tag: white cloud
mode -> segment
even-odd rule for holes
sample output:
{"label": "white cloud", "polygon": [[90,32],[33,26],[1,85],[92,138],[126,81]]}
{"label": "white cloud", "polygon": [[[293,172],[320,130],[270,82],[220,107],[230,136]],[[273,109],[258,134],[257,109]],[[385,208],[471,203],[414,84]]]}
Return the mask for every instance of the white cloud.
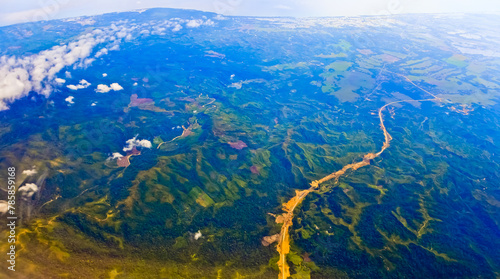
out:
{"label": "white cloud", "polygon": [[102,75],[103,77],[107,77],[107,73],[103,73]]}
{"label": "white cloud", "polygon": [[33,170],[25,170],[21,173],[23,174],[27,174],[25,175],[30,176],[37,173],[37,170],[35,169],[31,169]]}
{"label": "white cloud", "polygon": [[167,29],[165,27],[155,26],[153,28],[154,30],[150,33],[153,35],[165,35],[164,31]]}
{"label": "white cloud", "polygon": [[93,25],[96,21],[91,18],[87,18],[85,19],[76,21],[83,26],[88,25]]}
{"label": "white cloud", "polygon": [[112,158],[115,159],[123,157],[123,155],[117,152],[116,152],[112,154]]}
{"label": "white cloud", "polygon": [[[130,40],[140,34],[147,34],[165,35],[170,30],[175,32],[181,30],[184,24],[191,29],[202,25],[211,26],[215,24],[211,19],[190,19],[172,18],[168,20],[154,20],[144,24],[138,24],[133,22],[123,21],[116,22],[108,27],[96,28],[79,36],[73,41],[66,44],[58,45],[51,48],[29,56],[15,57],[4,56],[0,58],[0,110],[8,109],[8,104],[17,99],[27,96],[30,91],[47,96],[53,91],[53,87],[59,84],[63,84],[63,79],[55,76],[58,72],[71,66],[75,69],[88,67],[98,58],[120,48],[120,44],[126,40]],[[73,20],[85,25],[94,23],[92,18],[82,18]],[[86,88],[85,84],[66,85],[69,90],[76,90]],[[121,85],[111,85],[106,87],[101,86],[100,91],[106,91],[109,86],[113,90],[123,90]],[[73,77],[69,71],[65,71],[66,80]]]}
{"label": "white cloud", "polygon": [[67,85],[67,89],[68,88],[72,90],[76,90],[86,88],[92,84],[87,81],[83,79],[81,80],[80,80],[79,84],[75,85]]}
{"label": "white cloud", "polygon": [[117,152],[113,153],[112,154],[112,155],[106,159],[109,160],[117,159],[125,156],[123,156],[123,155]]}
{"label": "white cloud", "polygon": [[180,31],[182,28],[183,27],[179,24],[175,25],[175,27],[171,30],[174,32]]}
{"label": "white cloud", "polygon": [[125,38],[127,35],[128,34],[126,30],[122,30],[117,33],[116,34],[117,37],[120,38]]}
{"label": "white cloud", "polygon": [[[4,56],[0,57],[0,110],[8,109],[8,103],[21,98],[27,96],[29,92],[35,92],[42,95],[48,96],[53,90],[54,84],[62,84],[62,79],[57,79],[56,74],[65,68],[72,66],[74,69],[79,68],[85,68],[91,65],[95,58],[90,57],[95,47],[102,45],[104,46],[97,52],[104,56],[109,50],[119,50],[119,45],[136,27],[127,25],[123,21],[119,27],[115,25],[105,28],[95,29],[78,37],[75,41],[69,42],[68,44],[58,45],[51,48],[29,56],[15,57]],[[89,86],[81,83],[76,85],[69,85],[66,87],[74,91]],[[65,71],[66,78],[71,78],[71,72]]]}
{"label": "white cloud", "polygon": [[219,14],[218,13],[216,17],[214,17],[214,19],[219,20],[226,20],[227,18]]}
{"label": "white cloud", "polygon": [[191,19],[193,20],[188,20],[186,24],[186,27],[192,28],[196,28],[202,25],[211,26],[215,25],[215,22],[209,19],[205,21],[204,21],[201,19]]}
{"label": "white cloud", "polygon": [[68,97],[64,100],[70,104],[74,104],[74,100],[73,102],[74,97],[72,96],[70,96]]}
{"label": "white cloud", "polygon": [[7,213],[8,209],[8,202],[5,200],[0,200],[0,212],[2,215],[6,213]]}
{"label": "white cloud", "polygon": [[193,19],[195,20],[189,20],[186,24],[187,27],[194,28],[201,26],[203,23],[203,21],[198,19]]}
{"label": "white cloud", "polygon": [[84,60],[83,60],[79,66],[82,67],[86,68],[92,64],[95,60],[94,58],[88,58]]}
{"label": "white cloud", "polygon": [[102,49],[98,51],[95,55],[96,59],[97,58],[104,55],[108,54],[108,49],[106,48],[102,48]]}
{"label": "white cloud", "polygon": [[200,230],[194,234],[194,239],[197,240],[202,237],[202,234]]}
{"label": "white cloud", "polygon": [[123,148],[123,151],[129,151],[138,146],[146,148],[150,148],[152,147],[152,143],[148,140],[142,139],[144,140],[137,140],[137,136],[135,136],[135,137],[126,141],[127,146]]}
{"label": "white cloud", "polygon": [[96,90],[95,91],[99,93],[106,93],[112,90],[114,91],[118,91],[123,90],[123,87],[121,86],[117,83],[113,83],[109,86],[104,84],[100,84],[98,85]]}
{"label": "white cloud", "polygon": [[33,87],[30,81],[30,76],[29,72],[25,69],[21,68],[11,68],[10,65],[4,65],[7,63],[13,63],[12,58],[7,61],[5,57],[1,57],[0,64],[5,64],[0,67],[0,110],[7,109],[7,106],[4,100],[10,101],[15,99],[21,97],[25,96]]}
{"label": "white cloud", "polygon": [[97,102],[94,102],[90,105],[92,106],[96,106]]}
{"label": "white cloud", "polygon": [[97,89],[95,91],[99,93],[106,93],[110,91],[111,89],[110,87],[104,84],[99,84],[97,87]]}
{"label": "white cloud", "polygon": [[109,49],[109,50],[113,51],[118,50],[120,49],[118,44],[114,45]]}
{"label": "white cloud", "polygon": [[110,86],[112,90],[117,91],[123,90],[123,87],[121,86],[117,83],[112,83]]}
{"label": "white cloud", "polygon": [[35,192],[36,193],[38,191],[38,187],[36,184],[32,183],[26,183],[26,184],[18,188],[18,192],[20,192],[23,198],[28,199],[26,198],[31,198]]}

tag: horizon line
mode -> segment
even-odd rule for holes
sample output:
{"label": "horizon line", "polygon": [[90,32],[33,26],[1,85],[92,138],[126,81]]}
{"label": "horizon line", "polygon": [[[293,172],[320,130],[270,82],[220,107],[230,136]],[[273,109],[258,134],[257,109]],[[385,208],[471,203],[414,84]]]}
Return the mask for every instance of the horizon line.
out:
{"label": "horizon line", "polygon": [[65,20],[100,16],[113,14],[137,12],[140,13],[151,10],[156,9],[174,10],[191,11],[201,12],[209,14],[219,15],[224,17],[241,18],[288,18],[292,19],[337,18],[346,18],[369,17],[393,17],[405,15],[500,15],[500,11],[496,11],[470,12],[472,13],[464,12],[432,12],[428,13],[412,12],[393,13],[376,15],[372,14],[348,15],[317,16],[288,16],[282,15],[270,16],[248,15],[231,15],[209,11],[200,10],[196,9],[182,8],[156,7],[146,8],[112,12],[108,12],[86,15],[63,17],[55,17],[51,19],[27,21],[4,25],[0,24],[0,28],[26,24],[35,24],[59,20]]}

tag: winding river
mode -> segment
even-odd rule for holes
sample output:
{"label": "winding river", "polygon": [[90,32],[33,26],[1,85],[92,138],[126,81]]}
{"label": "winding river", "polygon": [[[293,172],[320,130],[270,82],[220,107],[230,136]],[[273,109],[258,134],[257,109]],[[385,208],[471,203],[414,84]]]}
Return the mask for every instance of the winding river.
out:
{"label": "winding river", "polygon": [[320,184],[333,179],[337,180],[349,170],[354,171],[362,167],[369,165],[371,160],[382,154],[390,145],[392,138],[384,125],[383,114],[384,109],[394,104],[407,102],[438,101],[442,101],[442,99],[417,85],[404,75],[393,73],[401,77],[419,89],[431,95],[434,98],[415,100],[413,99],[390,102],[379,108],[378,113],[381,128],[385,139],[383,145],[378,153],[368,153],[363,157],[362,161],[344,166],[342,169],[332,173],[318,180],[315,180],[310,183],[310,188],[301,191],[297,190],[295,192],[295,196],[283,205],[283,209],[284,213],[276,217],[276,222],[282,224],[278,240],[277,251],[279,252],[280,256],[278,263],[279,271],[279,279],[284,279],[290,277],[289,265],[286,260],[286,256],[290,251],[290,244],[289,227],[293,224],[294,210],[304,199],[308,194],[316,190]]}

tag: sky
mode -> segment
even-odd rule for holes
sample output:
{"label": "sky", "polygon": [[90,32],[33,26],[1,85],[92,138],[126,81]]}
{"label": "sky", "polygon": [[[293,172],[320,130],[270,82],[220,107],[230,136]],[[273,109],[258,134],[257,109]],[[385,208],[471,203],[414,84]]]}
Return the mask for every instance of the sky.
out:
{"label": "sky", "polygon": [[181,0],[88,0],[84,1],[76,0],[0,0],[0,26],[24,22],[55,19],[133,10],[138,9],[157,7],[182,8],[216,12],[221,14],[230,15],[271,16],[295,16],[299,17],[320,16],[344,16],[419,13],[500,13],[500,1],[496,0],[353,0],[349,1],[343,0]]}

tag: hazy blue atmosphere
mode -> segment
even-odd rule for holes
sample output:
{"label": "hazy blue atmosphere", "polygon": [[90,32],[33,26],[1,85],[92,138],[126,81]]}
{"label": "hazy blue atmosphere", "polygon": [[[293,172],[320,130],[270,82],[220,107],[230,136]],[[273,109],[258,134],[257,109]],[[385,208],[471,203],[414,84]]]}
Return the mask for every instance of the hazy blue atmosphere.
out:
{"label": "hazy blue atmosphere", "polygon": [[385,0],[375,1],[284,1],[216,0],[206,1],[0,0],[0,123],[0,255],[0,278],[19,279],[66,278],[167,279],[358,279],[463,278],[500,279],[500,101],[500,21],[499,4],[492,1]]}
{"label": "hazy blue atmosphere", "polygon": [[315,0],[311,1],[297,0],[287,1],[281,0],[267,1],[259,0],[255,1],[241,0],[191,0],[183,1],[161,0],[126,0],[122,1],[102,0],[77,1],[73,0],[29,0],[23,1],[3,0],[0,15],[0,26],[13,24],[17,23],[98,14],[156,7],[195,9],[229,15],[274,16],[338,16],[371,15],[412,13],[495,13],[500,11],[500,2],[494,0],[462,1],[442,0],[359,0],[354,1],[326,0]]}

